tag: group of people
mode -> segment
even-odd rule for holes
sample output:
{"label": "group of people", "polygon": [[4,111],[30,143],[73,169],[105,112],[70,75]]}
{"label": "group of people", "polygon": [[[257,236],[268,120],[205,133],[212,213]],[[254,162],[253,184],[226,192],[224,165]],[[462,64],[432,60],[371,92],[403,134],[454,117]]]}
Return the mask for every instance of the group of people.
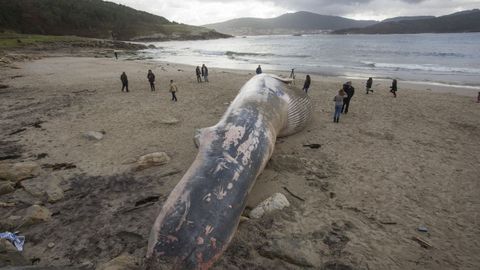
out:
{"label": "group of people", "polygon": [[[355,92],[354,88],[351,81],[347,81],[349,82],[344,83],[342,89],[339,90],[337,95],[335,96],[333,100],[335,103],[334,117],[333,120],[335,123],[339,123],[339,119],[341,114],[347,114],[349,108],[350,102]],[[372,87],[373,83],[372,77],[369,77],[366,83],[366,94],[373,93]],[[393,78],[392,84],[390,88],[390,91],[396,99],[397,96],[396,94],[397,90],[397,80]]]}
{"label": "group of people", "polygon": [[197,82],[200,83],[202,82],[202,76],[203,78],[204,82],[209,82],[208,79],[208,68],[207,68],[204,63],[201,68],[198,65],[196,68],[196,72]]}
{"label": "group of people", "polygon": [[[171,100],[176,102],[177,100],[176,94],[178,91],[178,87],[174,82],[173,80],[170,80],[169,88],[169,92],[170,92],[172,96]],[[147,75],[147,79],[150,85],[151,92],[155,91],[155,76],[152,70],[148,70]],[[122,87],[121,91],[124,92],[129,92],[128,84],[128,78],[125,72],[122,72],[120,79],[122,83]]]}
{"label": "group of people", "polygon": [[[308,92],[309,87],[310,89],[311,79],[310,75],[306,75],[305,81],[302,89],[305,93],[309,93]],[[292,79],[293,84],[295,84],[295,80],[296,76],[294,70],[295,69],[291,69],[291,74],[290,72],[289,78]],[[261,64],[260,66],[259,64],[256,70],[256,75],[262,74],[263,70],[262,72]]]}

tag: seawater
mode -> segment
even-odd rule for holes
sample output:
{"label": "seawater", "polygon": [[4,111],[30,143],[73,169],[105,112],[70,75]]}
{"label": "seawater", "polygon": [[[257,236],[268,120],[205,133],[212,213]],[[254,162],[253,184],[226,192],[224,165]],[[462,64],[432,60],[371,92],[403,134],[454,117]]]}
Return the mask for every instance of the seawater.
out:
{"label": "seawater", "polygon": [[461,33],[459,34],[413,34],[391,35],[331,35],[327,34],[296,36],[250,36],[225,39],[194,41],[175,41],[151,43],[158,48],[144,51],[152,58],[169,62],[196,65],[205,64],[210,67],[250,70],[254,72],[257,66],[261,64],[264,72],[279,70],[290,71],[293,67],[296,72],[357,78],[369,77],[438,83],[475,88],[480,88],[480,33]]}

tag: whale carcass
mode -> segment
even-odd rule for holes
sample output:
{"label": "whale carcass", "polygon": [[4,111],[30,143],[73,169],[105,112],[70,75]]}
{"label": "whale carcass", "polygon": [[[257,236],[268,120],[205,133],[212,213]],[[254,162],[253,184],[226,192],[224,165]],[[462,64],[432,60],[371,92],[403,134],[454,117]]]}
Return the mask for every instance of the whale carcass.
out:
{"label": "whale carcass", "polygon": [[246,199],[258,176],[262,171],[273,153],[275,142],[277,137],[290,135],[304,128],[310,119],[312,110],[310,98],[301,90],[288,84],[289,81],[267,74],[261,74],[252,78],[244,85],[219,122],[214,126],[202,129],[198,136],[199,150],[194,162],[173,190],[164,204],[151,230],[147,252],[147,269],[208,269],[221,255],[234,235],[246,203]]}

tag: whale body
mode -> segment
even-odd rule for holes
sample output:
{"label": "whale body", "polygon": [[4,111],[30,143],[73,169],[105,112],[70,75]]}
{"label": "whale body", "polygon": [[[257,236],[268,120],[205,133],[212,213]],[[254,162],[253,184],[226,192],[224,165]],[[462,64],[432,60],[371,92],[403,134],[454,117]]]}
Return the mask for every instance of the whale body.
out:
{"label": "whale body", "polygon": [[260,74],[252,78],[244,85],[219,122],[214,126],[202,129],[198,135],[199,151],[193,163],[170,194],[163,206],[151,230],[147,251],[147,269],[208,269],[221,255],[233,237],[246,204],[246,199],[258,176],[262,172],[273,152],[277,137],[285,136],[298,132],[307,125],[312,115],[312,107],[310,99],[304,91],[289,85],[289,81],[269,74]]}

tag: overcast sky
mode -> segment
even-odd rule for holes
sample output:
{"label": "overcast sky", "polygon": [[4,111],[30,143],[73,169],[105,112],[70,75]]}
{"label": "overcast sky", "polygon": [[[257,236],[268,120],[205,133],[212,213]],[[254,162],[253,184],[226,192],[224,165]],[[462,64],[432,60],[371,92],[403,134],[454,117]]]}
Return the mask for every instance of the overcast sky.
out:
{"label": "overcast sky", "polygon": [[243,17],[253,17],[266,18],[275,17],[288,12],[303,11],[309,11],[326,15],[334,15],[357,19],[368,19],[381,20],[387,18],[399,16],[428,15],[440,16],[468,9],[480,8],[480,0],[274,0],[268,1],[250,0],[137,0],[110,0],[134,8],[165,17],[170,20],[193,25],[200,25],[228,20]]}

